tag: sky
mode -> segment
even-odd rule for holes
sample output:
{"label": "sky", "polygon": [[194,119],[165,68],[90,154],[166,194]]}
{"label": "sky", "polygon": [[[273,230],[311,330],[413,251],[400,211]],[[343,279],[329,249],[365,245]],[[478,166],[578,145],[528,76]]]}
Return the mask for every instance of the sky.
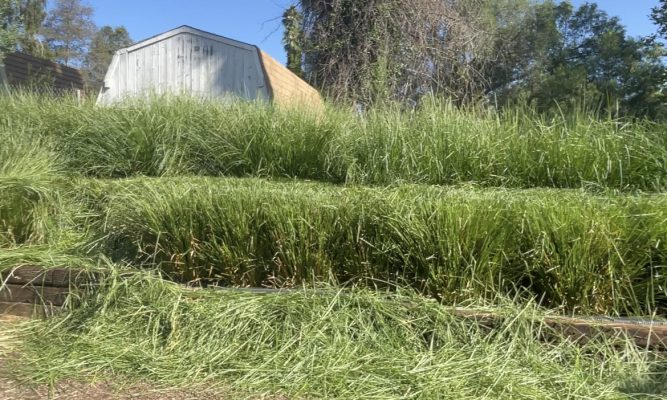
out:
{"label": "sky", "polygon": [[[291,4],[293,0],[83,0],[95,8],[94,22],[99,26],[109,25],[114,26],[124,25],[128,30],[133,40],[139,41],[182,25],[187,25],[258,46],[284,64],[287,57],[281,43],[282,33],[280,18],[284,9]],[[648,18],[651,8],[658,4],[658,0],[597,0],[600,8],[615,16],[619,16],[631,36],[647,35],[656,32],[656,28]],[[574,5],[584,4],[586,0],[572,0]],[[50,5],[55,1],[49,0]]]}

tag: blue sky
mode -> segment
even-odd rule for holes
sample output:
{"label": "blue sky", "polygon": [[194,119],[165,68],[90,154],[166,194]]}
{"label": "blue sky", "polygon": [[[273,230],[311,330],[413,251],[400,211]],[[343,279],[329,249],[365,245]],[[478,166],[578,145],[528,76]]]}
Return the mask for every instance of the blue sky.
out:
{"label": "blue sky", "polygon": [[[128,29],[133,39],[138,41],[184,24],[242,41],[257,45],[283,63],[286,57],[281,44],[282,33],[280,19],[283,11],[293,0],[124,0],[87,0],[95,9],[95,21],[98,26],[109,25],[114,26],[123,25]],[[648,18],[651,8],[657,4],[659,0],[597,0],[598,5],[611,15],[619,16],[630,34],[634,36],[654,33],[656,29]],[[575,5],[583,4],[586,0],[572,0]]]}

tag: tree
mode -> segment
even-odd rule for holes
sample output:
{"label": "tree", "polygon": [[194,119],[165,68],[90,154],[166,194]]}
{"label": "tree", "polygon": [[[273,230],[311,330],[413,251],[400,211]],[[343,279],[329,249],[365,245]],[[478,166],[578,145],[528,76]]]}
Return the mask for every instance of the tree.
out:
{"label": "tree", "polygon": [[334,99],[370,105],[387,99],[415,105],[426,93],[444,97],[460,105],[483,102],[505,106],[526,102],[544,113],[556,112],[565,107],[586,108],[610,114],[656,117],[665,111],[665,81],[664,48],[654,40],[630,38],[618,18],[609,16],[592,3],[576,8],[568,1],[498,0],[387,0],[300,0],[303,38],[302,57],[305,78]]}
{"label": "tree", "polygon": [[46,0],[22,0],[20,10],[22,26],[22,30],[19,41],[19,46],[23,52],[39,57],[47,58],[51,58],[47,48],[40,38],[42,31],[42,27],[46,17]]}
{"label": "tree", "polygon": [[18,0],[0,0],[0,64],[1,64],[5,54],[14,50],[17,46],[20,30],[20,9]]}
{"label": "tree", "polygon": [[85,55],[95,30],[95,26],[92,20],[93,11],[92,7],[82,4],[80,0],[56,0],[56,5],[48,14],[44,28],[44,35],[49,46],[55,55],[56,60],[67,65],[80,66],[84,61]]}
{"label": "tree", "polygon": [[576,9],[568,2],[555,3],[548,1],[534,6],[531,13],[515,38],[509,62],[497,64],[492,74],[490,93],[502,103],[528,102],[543,112],[570,107],[585,107],[601,112],[617,115],[631,115],[656,117],[664,111],[661,83],[665,81],[665,66],[660,59],[664,54],[664,48],[655,41],[629,38],[618,18],[609,16],[594,4],[586,4]]}
{"label": "tree", "polygon": [[659,5],[652,9],[651,19],[658,25],[658,33],[665,39],[667,39],[667,0],[660,0]]}
{"label": "tree", "polygon": [[287,68],[298,76],[302,76],[302,68],[303,34],[301,27],[303,18],[296,6],[290,6],[283,14],[282,22],[284,27],[283,43],[287,56]]}
{"label": "tree", "polygon": [[89,87],[97,89],[102,85],[106,72],[115,52],[120,49],[131,45],[132,41],[127,30],[122,26],[114,28],[110,26],[104,26],[96,32],[91,42],[90,49],[85,59],[85,66],[87,77],[87,83]]}
{"label": "tree", "polygon": [[[301,0],[299,4],[303,17],[302,29],[304,34],[303,55],[305,76],[312,84],[321,87],[331,98],[369,104],[390,100],[411,104],[427,93],[444,95],[461,104],[478,99],[484,92],[484,76],[482,72],[494,59],[491,52],[495,32],[488,25],[488,10],[498,2],[491,0],[390,0],[378,1],[356,0]],[[504,0],[503,3],[520,3],[526,0]]]}
{"label": "tree", "polygon": [[12,51],[17,50],[40,57],[50,58],[49,52],[43,43],[40,37],[43,22],[46,15],[46,0],[0,0],[0,25],[3,29],[0,29],[0,46],[4,46],[5,51]]}

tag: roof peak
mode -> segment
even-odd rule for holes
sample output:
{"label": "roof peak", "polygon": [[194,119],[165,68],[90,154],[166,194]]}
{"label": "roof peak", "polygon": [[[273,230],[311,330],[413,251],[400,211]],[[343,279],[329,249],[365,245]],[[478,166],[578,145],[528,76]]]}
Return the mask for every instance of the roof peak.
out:
{"label": "roof peak", "polygon": [[154,43],[182,33],[190,33],[209,38],[210,39],[219,41],[237,47],[243,48],[248,50],[257,49],[259,48],[255,45],[251,44],[210,32],[184,24],[175,28],[171,29],[138,42],[125,48],[118,50],[121,51],[133,51],[145,47]]}

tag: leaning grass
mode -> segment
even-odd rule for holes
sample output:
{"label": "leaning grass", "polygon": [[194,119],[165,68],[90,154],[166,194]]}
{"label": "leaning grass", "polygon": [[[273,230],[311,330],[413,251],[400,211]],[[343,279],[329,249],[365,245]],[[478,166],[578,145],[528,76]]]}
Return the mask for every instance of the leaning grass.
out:
{"label": "leaning grass", "polygon": [[48,216],[59,208],[59,200],[53,188],[53,181],[57,179],[62,170],[58,164],[58,156],[52,150],[46,139],[37,137],[25,132],[21,133],[0,129],[0,189],[0,247],[12,245],[43,242],[57,230],[53,226],[54,221]]}
{"label": "leaning grass", "polygon": [[354,282],[382,287],[389,283],[407,284],[449,302],[492,297],[499,293],[511,295],[526,288],[543,305],[572,312],[649,314],[667,307],[667,196],[657,195],[592,194],[576,190],[528,190],[449,188],[409,185],[384,188],[342,187],[312,183],[274,182],[258,179],[212,178],[141,178],[116,181],[89,181],[92,202],[102,209],[92,250],[138,266],[158,267],[174,279],[184,281],[201,279],[226,285],[257,286],[289,286],[324,280],[339,284]]}
{"label": "leaning grass", "polygon": [[540,315],[535,306],[505,308],[506,323],[489,331],[468,320],[458,318],[433,301],[418,296],[407,290],[389,294],[363,290],[310,290],[270,295],[187,289],[144,274],[125,277],[111,275],[97,292],[81,298],[81,306],[60,318],[32,323],[21,332],[24,355],[20,374],[38,382],[67,378],[88,379],[103,376],[154,381],[167,387],[203,383],[297,398],[447,398],[468,399],[491,398],[588,398],[595,399],[628,398],[634,394],[664,394],[665,361],[622,342],[613,343],[598,339],[582,347],[566,341],[550,345],[539,340],[540,323],[531,322]]}
{"label": "leaning grass", "polygon": [[[20,341],[17,335],[17,325],[21,322],[18,318],[14,318],[0,315],[0,360],[4,360],[12,355],[19,346]],[[0,375],[6,372],[2,369],[0,369]]]}
{"label": "leaning grass", "polygon": [[[36,381],[105,376],[155,381],[169,387],[200,382],[292,397],[381,398],[627,398],[665,394],[666,361],[621,342],[596,340],[580,348],[566,341],[554,345],[541,342],[538,303],[558,311],[617,314],[656,314],[667,306],[667,198],[667,138],[664,125],[647,122],[600,121],[583,115],[548,121],[521,112],[502,114],[462,111],[436,101],[410,113],[388,108],[359,115],[333,108],[320,116],[252,104],[219,104],[172,98],[102,109],[64,99],[18,94],[0,101],[0,265],[93,266],[106,257],[138,267],[158,268],[170,278],[246,286],[306,287],[304,291],[262,296],[243,293],[189,290],[142,273],[122,278],[114,268],[99,290],[69,299],[80,306],[53,320],[32,322],[7,336],[25,355],[20,372]],[[404,284],[449,303],[492,301],[509,294],[530,305],[508,307],[504,325],[490,331],[453,315],[436,303],[405,289]],[[196,177],[201,175],[308,179],[321,182]],[[322,281],[345,285],[346,289],[313,290]],[[459,185],[447,188],[423,184]]]}
{"label": "leaning grass", "polygon": [[97,177],[158,176],[183,174],[282,177],[377,185],[405,182],[445,185],[471,181],[483,186],[577,188],[664,191],[667,174],[667,138],[664,124],[641,121],[629,123],[613,120],[599,120],[582,115],[561,120],[548,120],[520,111],[500,115],[487,112],[458,110],[449,104],[433,101],[412,112],[388,108],[357,115],[349,111],[330,107],[324,115],[314,115],[303,110],[282,110],[258,104],[205,102],[185,99],[158,98],[148,103],[134,102],[108,108],[94,107],[91,102],[80,105],[71,100],[18,94],[12,97],[0,97],[0,127],[22,136],[47,138],[57,151],[69,173]]}
{"label": "leaning grass", "polygon": [[99,257],[91,257],[76,251],[76,244],[68,246],[67,243],[59,243],[55,245],[29,245],[0,248],[0,265],[4,270],[8,270],[22,266],[38,266],[44,268],[65,268],[88,269],[94,269],[97,264]]}

